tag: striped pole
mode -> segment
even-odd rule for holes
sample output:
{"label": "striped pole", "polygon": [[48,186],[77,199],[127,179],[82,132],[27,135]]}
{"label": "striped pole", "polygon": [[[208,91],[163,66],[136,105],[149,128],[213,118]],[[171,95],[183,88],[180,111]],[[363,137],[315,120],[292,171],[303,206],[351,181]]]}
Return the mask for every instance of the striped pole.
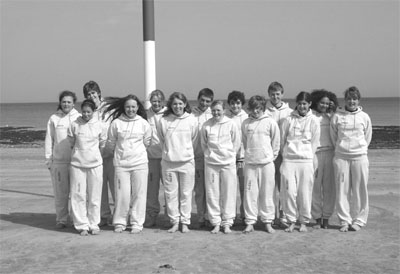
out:
{"label": "striped pole", "polygon": [[154,11],[154,0],[142,0],[143,14],[143,28],[144,50],[145,79],[145,107],[146,109],[150,107],[150,103],[149,98],[151,92],[156,89],[156,75],[155,54],[155,50]]}

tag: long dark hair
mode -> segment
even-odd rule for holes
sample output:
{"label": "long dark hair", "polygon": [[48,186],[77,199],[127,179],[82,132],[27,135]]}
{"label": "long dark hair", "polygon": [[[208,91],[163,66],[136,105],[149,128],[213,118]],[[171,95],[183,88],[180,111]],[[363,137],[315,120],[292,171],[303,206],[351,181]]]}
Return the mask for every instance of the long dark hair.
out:
{"label": "long dark hair", "polygon": [[111,118],[112,118],[112,122],[113,121],[125,113],[125,107],[124,109],[125,103],[129,100],[133,100],[137,101],[138,109],[136,114],[140,116],[144,119],[147,120],[147,115],[144,107],[138,97],[132,94],[130,94],[125,97],[119,98],[121,97],[106,97],[105,100],[106,102],[104,114],[109,113],[110,114],[107,120]]}
{"label": "long dark hair", "polygon": [[186,97],[183,93],[177,92],[175,92],[171,94],[167,102],[167,106],[166,104],[167,109],[164,113],[163,116],[167,116],[170,114],[174,114],[173,110],[172,109],[172,103],[174,99],[178,99],[182,101],[186,104],[186,107],[184,109],[185,112],[190,113],[191,113],[191,108],[189,103]]}

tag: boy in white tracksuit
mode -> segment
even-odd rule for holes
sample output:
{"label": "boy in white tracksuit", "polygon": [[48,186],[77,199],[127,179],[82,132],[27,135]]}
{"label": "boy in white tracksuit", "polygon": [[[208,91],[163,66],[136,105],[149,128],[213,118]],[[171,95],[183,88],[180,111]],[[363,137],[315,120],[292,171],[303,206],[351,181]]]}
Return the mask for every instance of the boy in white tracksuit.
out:
{"label": "boy in white tracksuit", "polygon": [[[228,118],[232,119],[236,124],[240,132],[240,136],[242,135],[241,131],[241,127],[244,120],[248,118],[248,115],[242,108],[246,102],[244,93],[239,91],[233,91],[229,93],[227,101],[229,105],[229,109],[226,109],[225,114]],[[240,148],[237,153],[236,160],[236,165],[237,179],[239,188],[240,200],[239,217],[235,222],[239,224],[243,224],[245,218],[243,200],[244,202],[244,152],[243,143],[241,142]]]}
{"label": "boy in white tracksuit", "polygon": [[148,122],[141,115],[145,115],[145,111],[139,99],[134,95],[128,95],[126,97],[115,99],[115,110],[123,109],[123,113],[119,114],[108,108],[114,119],[111,123],[108,134],[107,147],[106,146],[107,153],[114,153],[115,179],[115,206],[113,220],[114,232],[120,233],[126,229],[128,216],[130,217],[131,233],[136,234],[142,231],[145,219],[148,171],[148,160],[146,150],[150,143],[151,137],[151,128]]}
{"label": "boy in white tracksuit", "polygon": [[160,142],[157,131],[157,128],[160,120],[166,109],[166,107],[161,106],[165,99],[164,94],[159,90],[154,90],[150,96],[150,103],[153,105],[147,111],[147,120],[151,126],[152,132],[150,144],[148,148],[147,148],[149,172],[148,179],[147,195],[146,210],[146,220],[144,224],[145,227],[153,227],[156,223],[156,219],[160,211],[159,192],[160,186],[160,182],[162,178],[161,165],[161,160],[162,152]]}
{"label": "boy in white tracksuit", "polygon": [[339,108],[331,120],[331,128],[330,132],[332,140],[335,146],[334,168],[336,187],[336,207],[341,226],[340,231],[347,232],[349,228],[355,231],[366,225],[369,211],[368,191],[367,188],[369,172],[369,163],[367,154],[369,145],[372,137],[372,126],[370,118],[362,109],[359,105],[360,93],[356,87],[351,87],[345,91],[345,110]]}
{"label": "boy in white tracksuit", "polygon": [[280,143],[280,133],[278,125],[267,113],[264,113],[266,105],[266,101],[264,97],[258,96],[253,96],[249,101],[249,109],[250,113],[249,118],[244,121],[242,125],[242,139],[245,151],[245,164],[244,168],[245,178],[244,201],[245,220],[246,226],[244,233],[249,233],[253,231],[259,214],[268,233],[274,233],[272,226],[272,222],[275,217],[274,193],[275,185],[275,171],[273,162],[279,153]]}
{"label": "boy in white tracksuit", "polygon": [[189,232],[189,227],[191,219],[192,199],[195,177],[194,156],[194,150],[198,140],[198,125],[195,117],[189,113],[190,107],[185,96],[181,93],[176,92],[170,95],[167,105],[167,110],[164,115],[160,120],[160,125],[157,129],[162,149],[162,162],[161,162],[166,201],[167,211],[168,216],[172,225],[168,232],[173,233],[179,230],[179,223],[182,223],[182,233]]}
{"label": "boy in white tracksuit", "polygon": [[70,175],[71,179],[71,204],[73,220],[75,228],[79,231],[82,236],[87,236],[89,230],[94,235],[99,233],[101,196],[102,186],[102,174],[103,170],[102,161],[102,154],[106,140],[106,135],[100,122],[96,118],[92,118],[95,107],[94,103],[90,100],[85,100],[82,104],[82,116],[72,123],[68,135],[72,148]]}
{"label": "boy in white tracksuit", "polygon": [[[281,127],[284,120],[292,113],[293,109],[290,108],[288,103],[282,101],[284,94],[284,89],[281,83],[277,82],[272,82],[268,88],[268,94],[270,99],[267,104],[267,111],[271,116],[277,123],[279,127],[280,131],[282,131]],[[279,201],[280,183],[281,176],[280,173],[280,168],[282,161],[282,156],[280,152],[274,161],[275,169],[275,186],[276,184],[274,199],[276,206],[275,220],[274,222],[281,225],[283,227],[287,227],[285,218],[282,211],[281,201]]]}
{"label": "boy in white tracksuit", "polygon": [[67,132],[72,122],[76,120],[81,114],[74,108],[74,104],[76,101],[76,97],[75,93],[68,91],[63,91],[60,95],[60,104],[56,113],[51,116],[47,124],[47,128],[45,140],[45,158],[46,164],[50,172],[52,181],[55,200],[56,216],[56,227],[60,229],[65,228],[68,221],[69,211],[68,207],[70,187],[70,182],[69,171],[71,159],[71,147],[67,137]]}
{"label": "boy in white tracksuit", "polygon": [[233,224],[236,213],[236,195],[237,191],[236,160],[236,155],[241,143],[241,139],[240,132],[234,121],[224,116],[224,102],[219,100],[213,102],[211,106],[213,117],[204,123],[201,132],[201,145],[204,151],[205,171],[205,180],[207,207],[208,216],[211,224],[215,227],[210,233],[218,233],[222,224],[223,229],[226,234],[231,232],[230,228]]}
{"label": "boy in white tracksuit", "polygon": [[284,213],[290,226],[284,231],[293,232],[297,219],[300,223],[300,232],[307,232],[306,224],[308,224],[311,218],[311,214],[312,194],[314,178],[314,171],[317,167],[315,153],[319,144],[320,132],[320,127],[310,109],[311,103],[311,97],[309,93],[305,92],[300,92],[296,99],[297,107],[288,118],[285,119],[282,125],[281,138],[281,148],[283,160],[281,167],[281,198]]}
{"label": "boy in white tracksuit", "polygon": [[[200,228],[206,225],[206,221],[208,218],[206,213],[207,209],[206,204],[205,177],[204,179],[204,156],[199,139],[196,145],[195,154],[195,185],[194,189],[195,195],[195,201],[197,209],[198,227]],[[203,88],[205,89],[200,90],[198,96],[198,106],[194,107],[192,111],[193,116],[197,119],[198,131],[199,133],[203,125],[208,119],[212,118],[210,107],[211,103],[213,100],[214,95],[212,90],[208,88]]]}

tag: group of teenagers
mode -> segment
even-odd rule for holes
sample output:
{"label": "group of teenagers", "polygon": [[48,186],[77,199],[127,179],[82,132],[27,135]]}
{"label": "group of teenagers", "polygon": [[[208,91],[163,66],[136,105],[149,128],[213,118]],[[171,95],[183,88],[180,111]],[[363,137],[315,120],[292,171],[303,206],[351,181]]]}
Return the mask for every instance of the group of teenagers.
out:
{"label": "group of teenagers", "polygon": [[[56,228],[65,229],[71,214],[74,227],[82,236],[99,234],[101,226],[112,225],[115,232],[120,233],[129,228],[132,234],[140,233],[144,227],[155,227],[160,210],[159,192],[161,183],[164,187],[165,211],[171,224],[170,233],[180,230],[185,233],[190,231],[193,195],[197,209],[197,227],[212,227],[211,233],[230,233],[233,225],[239,223],[245,225],[244,233],[251,233],[259,219],[268,233],[275,233],[274,226],[278,225],[288,232],[292,232],[299,223],[299,232],[305,232],[312,218],[316,221],[314,228],[328,228],[328,221],[336,208],[342,232],[357,231],[366,224],[369,210],[367,185],[369,165],[367,153],[372,134],[371,120],[359,104],[361,95],[357,87],[350,87],[344,92],[345,106],[340,108],[336,95],[323,89],[299,93],[296,98],[296,106],[293,111],[282,99],[285,90],[279,82],[272,82],[268,88],[269,100],[259,95],[252,96],[246,103],[245,94],[239,91],[230,92],[226,102],[214,99],[214,92],[207,87],[199,91],[197,107],[191,107],[185,95],[179,92],[172,93],[167,101],[162,90],[154,90],[150,95],[150,108],[146,110],[137,95],[103,98],[98,83],[89,80],[83,87],[84,100],[78,113],[74,106],[77,100],[75,92],[66,91],[60,92],[58,110],[49,118],[45,142],[45,159],[50,171],[54,190],[56,214]],[[113,211],[110,206],[109,191],[114,202]],[[237,196],[241,204],[237,211]]]}

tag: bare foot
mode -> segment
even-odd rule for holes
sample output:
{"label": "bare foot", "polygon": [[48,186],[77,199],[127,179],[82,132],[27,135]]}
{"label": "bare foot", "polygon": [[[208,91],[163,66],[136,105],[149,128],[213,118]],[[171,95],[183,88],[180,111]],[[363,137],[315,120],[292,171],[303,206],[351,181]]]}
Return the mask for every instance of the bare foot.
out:
{"label": "bare foot", "polygon": [[249,224],[250,225],[247,225],[244,231],[242,232],[246,234],[250,233],[254,231],[254,229],[253,225]]}
{"label": "bare foot", "polygon": [[229,225],[224,225],[223,229],[225,234],[229,234],[232,233],[232,230],[231,230]]}
{"label": "bare foot", "polygon": [[307,229],[306,224],[302,223],[303,224],[300,224],[299,232],[307,232]]}
{"label": "bare foot", "polygon": [[267,232],[273,234],[271,233],[275,233],[275,230],[273,228],[271,223],[267,223],[265,227]]}
{"label": "bare foot", "polygon": [[347,223],[346,225],[342,225],[340,229],[338,230],[341,232],[348,232],[349,227],[348,227]]}
{"label": "bare foot", "polygon": [[316,219],[316,224],[312,227],[315,229],[320,229],[322,227],[321,224],[321,218],[317,218],[319,219]]}
{"label": "bare foot", "polygon": [[89,235],[88,230],[83,230],[80,232],[80,236],[88,236]]}
{"label": "bare foot", "polygon": [[289,232],[289,233],[293,232],[295,227],[295,223],[290,223],[288,227],[288,228],[285,229],[285,232]]}
{"label": "bare foot", "polygon": [[182,233],[186,233],[190,232],[190,228],[189,230],[188,225],[184,224],[182,224]]}
{"label": "bare foot", "polygon": [[215,225],[217,226],[214,226],[213,231],[212,229],[210,233],[215,234],[219,233],[220,229],[220,225]]}
{"label": "bare foot", "polygon": [[133,234],[138,234],[142,231],[141,230],[136,228],[132,228],[130,233]]}
{"label": "bare foot", "polygon": [[179,227],[179,223],[174,224],[170,229],[169,228],[167,232],[170,233],[174,233],[178,231]]}
{"label": "bare foot", "polygon": [[323,219],[322,229],[323,228],[324,229],[328,229],[329,225],[329,219]]}
{"label": "bare foot", "polygon": [[361,228],[362,227],[356,224],[352,224],[354,225],[350,225],[352,226],[350,227],[352,231],[356,231],[356,232],[360,230]]}

